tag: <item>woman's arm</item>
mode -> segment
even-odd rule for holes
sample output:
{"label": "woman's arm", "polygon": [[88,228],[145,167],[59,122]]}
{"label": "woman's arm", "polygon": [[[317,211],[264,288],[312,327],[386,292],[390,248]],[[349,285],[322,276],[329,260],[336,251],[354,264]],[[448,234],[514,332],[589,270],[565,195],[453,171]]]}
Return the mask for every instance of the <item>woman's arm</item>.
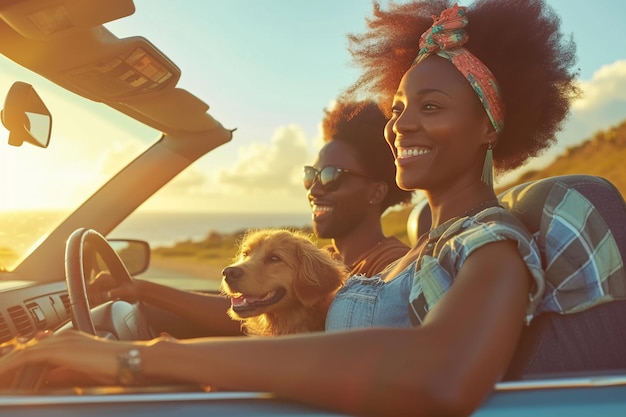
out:
{"label": "woman's arm", "polygon": [[277,337],[211,338],[176,341],[163,339],[147,342],[111,342],[72,332],[47,338],[20,352],[11,352],[0,360],[0,367],[5,370],[33,361],[43,361],[98,375],[99,380],[115,381],[117,356],[137,347],[142,359],[142,371],[147,379],[188,381],[225,389],[275,392],[278,396],[350,414],[399,416],[468,415],[479,406],[505,371],[512,356],[523,325],[531,277],[512,242],[496,242],[477,250],[467,259],[451,289],[428,314],[423,326],[409,329],[381,328]]}

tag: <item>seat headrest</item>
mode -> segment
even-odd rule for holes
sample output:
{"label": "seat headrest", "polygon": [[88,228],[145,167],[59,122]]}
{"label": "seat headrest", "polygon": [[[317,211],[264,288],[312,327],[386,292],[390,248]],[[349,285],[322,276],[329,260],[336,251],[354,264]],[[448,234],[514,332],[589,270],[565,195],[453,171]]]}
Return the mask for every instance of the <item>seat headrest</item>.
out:
{"label": "seat headrest", "polygon": [[579,174],[571,175],[556,176],[525,183],[513,187],[501,193],[498,197],[503,207],[509,210],[518,217],[529,231],[534,234],[540,230],[541,221],[547,199],[555,192],[555,187],[576,192],[581,198],[587,200],[599,214],[613,234],[623,258],[626,253],[626,204],[621,194],[613,184],[604,178],[596,176]]}
{"label": "seat headrest", "polygon": [[[517,216],[531,233],[539,231],[543,211],[546,201],[556,184],[567,189],[574,190],[591,203],[599,213],[613,233],[622,256],[626,258],[626,204],[621,194],[613,184],[604,178],[590,175],[576,174],[550,177],[517,185],[501,193],[498,197],[503,207],[509,210]],[[412,209],[407,222],[407,231],[410,242],[414,244],[419,236],[431,228],[430,208],[425,199]]]}

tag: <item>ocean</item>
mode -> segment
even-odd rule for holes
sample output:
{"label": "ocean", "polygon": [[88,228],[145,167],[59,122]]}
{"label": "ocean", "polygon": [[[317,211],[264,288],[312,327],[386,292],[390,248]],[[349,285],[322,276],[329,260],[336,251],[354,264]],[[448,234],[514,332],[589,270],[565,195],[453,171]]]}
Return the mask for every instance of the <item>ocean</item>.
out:
{"label": "ocean", "polygon": [[198,241],[204,239],[210,232],[230,233],[251,228],[278,227],[311,227],[311,213],[168,213],[138,212],[130,216],[106,237],[111,238],[129,238],[145,240],[149,242],[151,247],[168,246],[180,241]]}
{"label": "ocean", "polygon": [[[210,232],[231,233],[251,228],[282,227],[304,228],[312,225],[310,213],[211,213],[135,212],[106,237],[111,238],[121,238],[147,240],[152,248],[170,246],[178,242],[203,240]],[[10,257],[11,261],[25,253],[43,236],[62,220],[65,215],[62,211],[25,211],[0,211],[0,268]]]}
{"label": "ocean", "polygon": [[[212,232],[223,233],[233,233],[251,228],[282,227],[303,228],[312,226],[311,213],[169,213],[135,212],[106,237],[115,238],[139,239],[149,242],[151,248],[173,246],[176,242],[193,241],[201,241]],[[39,238],[62,220],[64,213],[57,211],[16,211],[10,212],[2,211],[0,215],[0,268],[11,265],[28,250]],[[203,277],[183,271],[158,268],[153,265],[141,276],[147,279],[152,279],[170,286],[175,281],[177,288],[198,289],[218,289],[220,276]]]}

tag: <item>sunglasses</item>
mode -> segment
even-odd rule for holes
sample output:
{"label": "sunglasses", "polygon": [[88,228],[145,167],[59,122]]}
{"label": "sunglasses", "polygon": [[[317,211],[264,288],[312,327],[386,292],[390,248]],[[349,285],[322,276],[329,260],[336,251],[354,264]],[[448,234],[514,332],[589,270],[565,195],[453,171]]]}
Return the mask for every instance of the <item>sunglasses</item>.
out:
{"label": "sunglasses", "polygon": [[304,166],[303,173],[303,180],[305,188],[309,191],[316,181],[320,184],[323,190],[328,192],[336,190],[339,186],[343,174],[348,174],[365,178],[369,177],[364,174],[332,166],[326,166],[320,170],[317,169],[311,166]]}

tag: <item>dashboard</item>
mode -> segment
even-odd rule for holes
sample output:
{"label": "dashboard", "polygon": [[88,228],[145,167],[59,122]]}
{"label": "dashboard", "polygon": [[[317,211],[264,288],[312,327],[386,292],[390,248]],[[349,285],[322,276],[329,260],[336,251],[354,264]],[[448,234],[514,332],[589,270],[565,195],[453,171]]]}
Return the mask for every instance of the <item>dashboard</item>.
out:
{"label": "dashboard", "polygon": [[59,282],[43,284],[26,281],[8,281],[0,283],[0,344],[8,341],[17,336],[31,338],[39,330],[52,330],[59,327],[70,319],[70,304],[65,282]]}

